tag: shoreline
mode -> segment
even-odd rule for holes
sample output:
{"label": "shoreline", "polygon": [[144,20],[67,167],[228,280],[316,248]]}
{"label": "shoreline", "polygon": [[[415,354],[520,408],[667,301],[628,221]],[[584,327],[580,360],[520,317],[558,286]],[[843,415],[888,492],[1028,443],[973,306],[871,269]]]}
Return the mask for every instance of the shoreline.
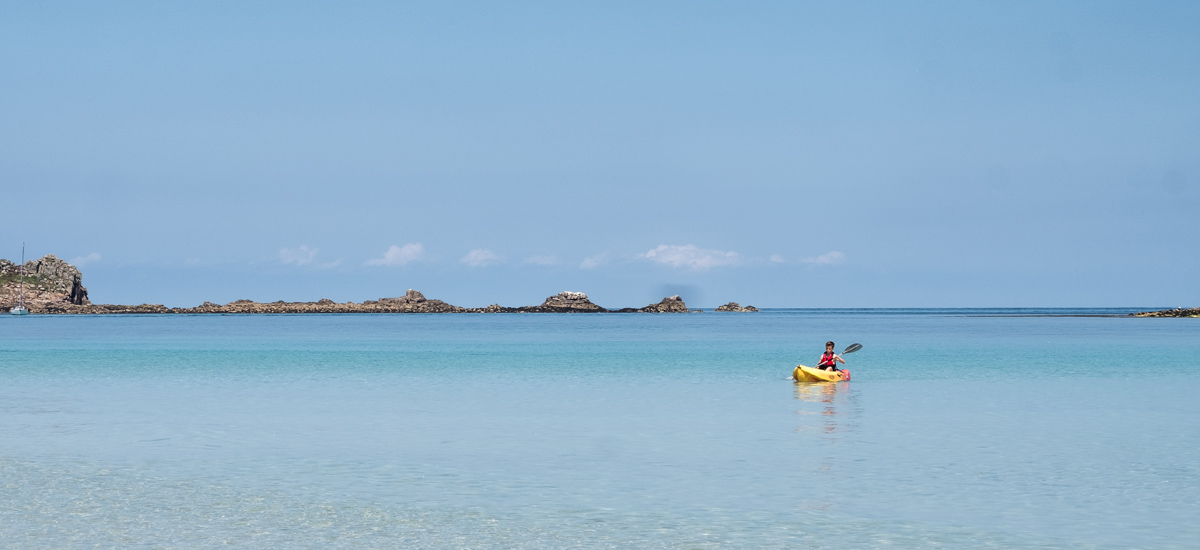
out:
{"label": "shoreline", "polygon": [[[410,289],[402,296],[355,302],[340,303],[324,298],[314,302],[259,302],[243,299],[221,305],[207,301],[196,307],[171,308],[161,304],[120,305],[116,304],[93,304],[88,297],[88,291],[82,284],[82,274],[75,266],[50,254],[19,265],[0,258],[0,311],[9,312],[20,304],[33,314],[218,314],[389,313],[701,313],[701,309],[689,309],[680,296],[674,295],[640,308],[607,309],[591,302],[585,293],[565,291],[549,297],[540,305],[510,307],[494,304],[480,308],[464,308],[436,299],[427,299],[421,292]],[[757,312],[757,308],[730,302],[712,310],[722,312]]]}
{"label": "shoreline", "polygon": [[[75,266],[50,254],[19,265],[0,258],[0,311],[9,312],[20,304],[33,314],[264,314],[341,313],[658,313],[698,313],[704,310],[688,308],[680,296],[674,295],[640,308],[607,309],[591,302],[585,293],[565,291],[549,297],[540,305],[511,307],[494,304],[480,308],[465,308],[434,299],[427,299],[421,292],[410,289],[402,296],[355,302],[340,303],[324,298],[314,302],[259,302],[243,299],[221,305],[207,301],[196,307],[171,308],[161,304],[120,305],[116,304],[93,304],[88,297],[88,291],[82,284],[82,274]],[[757,308],[730,302],[713,311],[756,312]]]}
{"label": "shoreline", "polygon": [[[205,315],[210,314],[358,314],[401,313],[511,313],[515,314],[532,313],[702,313],[702,309],[689,309],[679,295],[665,297],[659,302],[639,308],[608,309],[592,303],[584,293],[565,291],[548,298],[539,306],[508,307],[495,304],[479,308],[469,308],[453,305],[437,299],[427,299],[421,292],[410,289],[401,297],[341,303],[326,299],[310,302],[257,302],[250,300],[238,300],[225,304],[207,302],[195,307],[169,307],[159,304],[122,305],[108,304],[74,303],[69,301],[33,302],[26,304],[32,314],[73,315],[153,314]],[[742,307],[733,301],[710,311],[727,312],[755,312],[760,310],[752,306]]]}
{"label": "shoreline", "polygon": [[[474,314],[581,313],[603,314],[660,313],[643,308],[580,310],[542,308],[538,306],[512,307],[464,307],[450,306],[452,310],[423,310],[415,308],[363,307],[361,303],[335,303],[333,308],[321,306],[316,302],[257,302],[239,301],[243,304],[232,303],[223,305],[211,304],[199,307],[169,307],[158,304],[124,305],[104,304],[92,304],[85,306],[54,306],[33,309],[33,314],[52,315],[332,315],[355,314],[423,314],[446,313]],[[1135,308],[1079,308],[1075,307],[1041,308],[1042,312],[1032,313],[1024,311],[1029,308],[953,308],[932,307],[924,308],[808,308],[780,307],[754,309],[766,313],[802,313],[820,316],[867,315],[871,314],[963,318],[1094,318],[1126,319],[1140,317],[1194,317],[1198,316],[1160,314],[1156,311],[1139,311]],[[687,313],[722,312],[715,307],[687,309]],[[1109,310],[1114,309],[1125,310],[1120,312],[1088,310]],[[1169,313],[1175,310],[1161,310]]]}

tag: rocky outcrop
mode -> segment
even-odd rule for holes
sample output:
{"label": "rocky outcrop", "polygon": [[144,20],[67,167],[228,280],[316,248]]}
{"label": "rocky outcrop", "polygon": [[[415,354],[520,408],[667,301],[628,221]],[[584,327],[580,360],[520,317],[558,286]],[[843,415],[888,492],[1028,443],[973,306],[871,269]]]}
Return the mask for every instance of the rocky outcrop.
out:
{"label": "rocky outcrop", "polygon": [[641,308],[624,308],[615,311],[622,313],[632,313],[636,312],[643,313],[686,313],[690,311],[682,299],[678,294],[673,296],[666,297],[658,303],[654,303]]}
{"label": "rocky outcrop", "polygon": [[162,305],[148,304],[137,306],[113,305],[79,305],[63,304],[37,309],[30,308],[32,313],[85,314],[116,314],[120,313],[143,314],[281,314],[304,313],[460,313],[468,310],[441,301],[426,299],[419,291],[409,290],[404,296],[357,303],[353,302],[340,303],[324,298],[314,302],[287,302],[281,301],[262,303],[244,299],[221,305],[207,301],[196,307],[184,308],[168,308]]}
{"label": "rocky outcrop", "polygon": [[501,306],[498,304],[493,304],[482,308],[471,308],[467,309],[467,312],[478,313],[518,313],[520,312],[518,308],[513,308]]}
{"label": "rocky outcrop", "polygon": [[722,312],[757,312],[760,310],[753,306],[748,305],[744,307],[740,306],[737,302],[730,302],[726,304],[718,307],[713,311]]}
{"label": "rocky outcrop", "polygon": [[604,312],[609,311],[591,302],[585,293],[565,291],[548,298],[539,306],[527,306],[516,309],[520,312],[551,313],[585,313]]}
{"label": "rocky outcrop", "polygon": [[159,304],[125,305],[95,304],[79,305],[62,303],[60,304],[49,304],[35,308],[30,308],[31,313],[38,314],[159,314],[172,313],[169,307]]}
{"label": "rocky outcrop", "polygon": [[24,302],[31,312],[39,312],[49,306],[70,305],[81,306],[90,304],[87,294],[87,290],[82,284],[82,275],[76,267],[52,255],[48,255],[40,259],[27,261],[24,265],[22,277],[22,267],[8,260],[0,259],[0,310],[7,311],[17,305],[21,291],[21,283],[24,282]]}
{"label": "rocky outcrop", "polygon": [[[394,305],[415,305],[424,303],[428,301],[421,292],[412,289],[408,289],[403,297],[391,298],[381,298],[377,301],[380,303]],[[323,299],[324,302],[333,303],[331,300]]]}
{"label": "rocky outcrop", "polygon": [[261,303],[248,300],[239,300],[223,305],[207,302],[193,308],[171,308],[167,313],[186,314],[254,314],[269,313],[273,314],[294,313],[455,313],[466,312],[466,309],[437,300],[426,299],[421,292],[409,289],[404,296],[365,301],[361,303],[350,302],[340,303],[324,298],[315,302],[289,302],[279,301],[267,303]]}
{"label": "rocky outcrop", "polygon": [[686,313],[689,311],[685,303],[679,295],[672,296],[663,298],[658,304],[651,304],[638,310],[639,312],[658,313]]}
{"label": "rocky outcrop", "polygon": [[1142,317],[1200,317],[1200,308],[1175,308],[1177,309],[1155,311],[1135,313],[1131,316]]}

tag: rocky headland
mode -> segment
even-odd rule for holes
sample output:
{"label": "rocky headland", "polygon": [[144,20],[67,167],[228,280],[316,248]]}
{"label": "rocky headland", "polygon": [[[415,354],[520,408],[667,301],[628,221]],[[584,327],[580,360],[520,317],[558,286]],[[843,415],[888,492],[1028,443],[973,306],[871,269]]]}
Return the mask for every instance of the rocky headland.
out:
{"label": "rocky headland", "polygon": [[[82,274],[76,267],[50,254],[40,259],[26,262],[24,268],[24,303],[31,313],[38,314],[280,314],[303,313],[687,313],[701,310],[690,310],[679,295],[670,296],[641,308],[608,309],[592,302],[585,293],[565,291],[546,298],[540,305],[508,307],[495,304],[480,308],[465,308],[434,299],[427,299],[420,291],[409,289],[403,296],[358,302],[337,302],[324,298],[314,302],[258,302],[243,299],[223,304],[207,302],[194,307],[169,307],[159,304],[126,305],[94,304],[88,299],[87,289],[82,285]],[[8,311],[17,304],[22,280],[21,267],[8,260],[0,259],[0,311]],[[743,308],[732,302],[716,311],[759,311],[751,305]]]}
{"label": "rocky headland", "polygon": [[726,304],[718,307],[713,311],[722,312],[756,312],[761,311],[757,308],[750,305],[743,307],[736,302],[730,302]]}
{"label": "rocky headland", "polygon": [[5,259],[0,259],[0,308],[7,312],[17,305],[22,292],[21,287],[24,282],[23,294],[25,306],[32,312],[40,312],[46,308],[62,305],[73,306],[90,306],[86,288],[82,284],[82,274],[76,267],[52,255],[48,255],[40,259],[28,261],[22,266]]}
{"label": "rocky headland", "polygon": [[1175,309],[1135,313],[1130,315],[1137,317],[1178,317],[1193,318],[1200,317],[1200,308],[1177,308]]}

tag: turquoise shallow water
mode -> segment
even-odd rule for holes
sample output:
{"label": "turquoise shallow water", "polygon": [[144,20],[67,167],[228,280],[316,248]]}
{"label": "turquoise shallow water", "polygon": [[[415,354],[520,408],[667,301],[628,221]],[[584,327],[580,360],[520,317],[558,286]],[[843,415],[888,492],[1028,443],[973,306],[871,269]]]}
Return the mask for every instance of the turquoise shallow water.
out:
{"label": "turquoise shallow water", "polygon": [[[1193,548],[1200,544],[1200,355],[1200,320],[1070,316],[1119,313],[1129,310],[777,310],[754,314],[646,315],[42,316],[0,320],[0,548],[107,547],[564,547],[799,547]],[[827,339],[866,346],[848,358],[854,381],[835,385],[801,385],[786,380],[794,363],[813,364]]]}

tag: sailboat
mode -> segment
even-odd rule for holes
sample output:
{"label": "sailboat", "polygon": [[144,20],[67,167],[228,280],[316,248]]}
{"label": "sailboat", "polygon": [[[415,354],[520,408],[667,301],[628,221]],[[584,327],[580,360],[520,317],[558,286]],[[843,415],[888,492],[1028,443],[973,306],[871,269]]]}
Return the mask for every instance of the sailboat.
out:
{"label": "sailboat", "polygon": [[24,268],[25,260],[24,262],[25,245],[23,242],[22,247],[21,263],[20,288],[19,300],[18,305],[14,307],[10,310],[10,314],[15,315],[28,315],[29,311],[23,304],[23,290],[25,275]]}

